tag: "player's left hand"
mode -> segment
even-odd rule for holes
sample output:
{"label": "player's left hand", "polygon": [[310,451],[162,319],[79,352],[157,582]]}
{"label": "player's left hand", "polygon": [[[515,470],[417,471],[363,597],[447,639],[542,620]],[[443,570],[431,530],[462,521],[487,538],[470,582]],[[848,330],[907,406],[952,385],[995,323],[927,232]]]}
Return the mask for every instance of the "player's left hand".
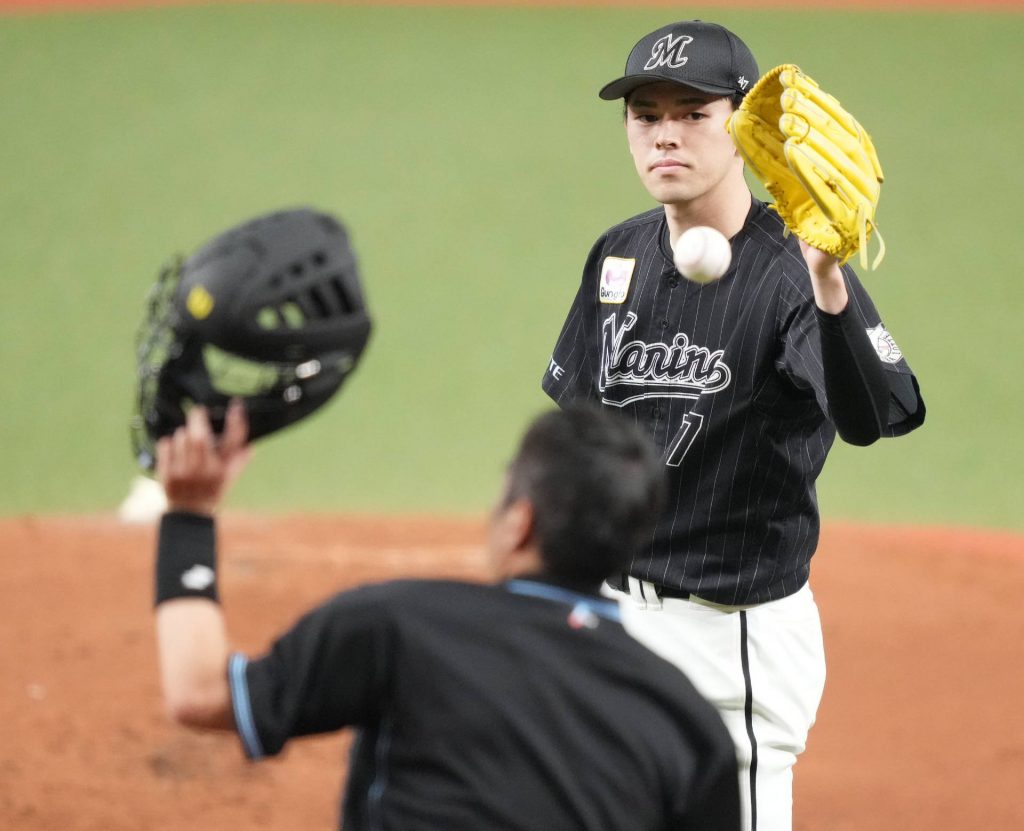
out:
{"label": "player's left hand", "polygon": [[195,406],[188,413],[186,423],[172,434],[161,438],[157,444],[157,473],[167,496],[169,510],[183,511],[212,515],[233,483],[243,471],[251,456],[251,446],[247,443],[248,423],[243,402],[238,399],[232,401],[226,413],[224,430],[219,437],[215,435],[205,407]]}

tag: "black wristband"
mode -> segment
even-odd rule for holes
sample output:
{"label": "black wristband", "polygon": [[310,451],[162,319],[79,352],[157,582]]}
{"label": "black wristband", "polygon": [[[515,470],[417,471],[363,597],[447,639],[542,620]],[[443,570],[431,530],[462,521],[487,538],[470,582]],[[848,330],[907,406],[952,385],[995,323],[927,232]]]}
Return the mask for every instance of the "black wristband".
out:
{"label": "black wristband", "polygon": [[215,525],[212,517],[184,512],[168,512],[162,517],[159,529],[155,575],[155,606],[167,600],[185,597],[203,597],[219,603],[216,579]]}

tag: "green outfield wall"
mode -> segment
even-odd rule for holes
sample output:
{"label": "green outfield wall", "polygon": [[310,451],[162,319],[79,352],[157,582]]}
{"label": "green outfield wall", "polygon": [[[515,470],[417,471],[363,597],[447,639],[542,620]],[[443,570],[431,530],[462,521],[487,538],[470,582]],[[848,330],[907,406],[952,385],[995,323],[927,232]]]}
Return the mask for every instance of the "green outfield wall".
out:
{"label": "green outfield wall", "polygon": [[[232,505],[273,510],[477,512],[488,504],[521,427],[547,403],[538,385],[590,244],[606,227],[651,205],[632,171],[616,106],[597,100],[596,89],[619,71],[632,41],[672,16],[665,8],[455,8],[234,4],[0,16],[0,342],[6,379],[0,423],[0,513],[110,511],[124,495],[133,472],[126,429],[134,381],[133,337],[147,289],[165,255],[194,247],[217,230],[271,208],[310,204],[338,213],[352,229],[377,327],[365,361],[338,399],[305,424],[266,440]],[[795,11],[686,7],[692,16],[721,21],[745,37],[764,67],[796,61],[863,120],[874,135],[887,176],[879,217],[889,251],[881,270],[864,276],[888,327],[920,376],[929,411],[925,427],[909,437],[863,449],[837,447],[820,487],[824,516],[879,522],[942,523],[1022,528],[1022,305],[1017,208],[1024,181],[1017,159],[1024,120],[1024,17],[1018,13]]]}

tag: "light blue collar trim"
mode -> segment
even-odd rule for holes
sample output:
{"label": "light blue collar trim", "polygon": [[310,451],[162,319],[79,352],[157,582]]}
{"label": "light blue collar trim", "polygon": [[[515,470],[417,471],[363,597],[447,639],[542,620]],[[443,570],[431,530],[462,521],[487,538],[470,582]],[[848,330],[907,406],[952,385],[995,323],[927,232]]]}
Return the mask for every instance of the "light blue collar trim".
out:
{"label": "light blue collar trim", "polygon": [[618,602],[576,592],[546,583],[520,579],[508,580],[504,585],[507,590],[515,594],[536,597],[571,604],[575,607],[584,609],[611,621],[622,622]]}

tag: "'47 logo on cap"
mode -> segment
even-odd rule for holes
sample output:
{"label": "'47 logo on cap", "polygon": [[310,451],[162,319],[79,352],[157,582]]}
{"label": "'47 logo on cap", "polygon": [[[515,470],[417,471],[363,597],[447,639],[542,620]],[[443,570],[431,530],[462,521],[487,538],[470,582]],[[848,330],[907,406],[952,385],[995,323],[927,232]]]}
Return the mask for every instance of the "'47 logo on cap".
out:
{"label": "'47 logo on cap", "polygon": [[614,304],[620,304],[624,302],[627,296],[636,260],[609,256],[605,258],[602,268],[599,289],[599,299],[601,303]]}
{"label": "'47 logo on cap", "polygon": [[678,68],[684,65],[688,59],[682,54],[685,47],[694,40],[691,36],[683,35],[673,37],[670,33],[656,41],[652,48],[651,57],[644,66],[644,70],[652,70],[662,66],[667,66],[671,68]]}

